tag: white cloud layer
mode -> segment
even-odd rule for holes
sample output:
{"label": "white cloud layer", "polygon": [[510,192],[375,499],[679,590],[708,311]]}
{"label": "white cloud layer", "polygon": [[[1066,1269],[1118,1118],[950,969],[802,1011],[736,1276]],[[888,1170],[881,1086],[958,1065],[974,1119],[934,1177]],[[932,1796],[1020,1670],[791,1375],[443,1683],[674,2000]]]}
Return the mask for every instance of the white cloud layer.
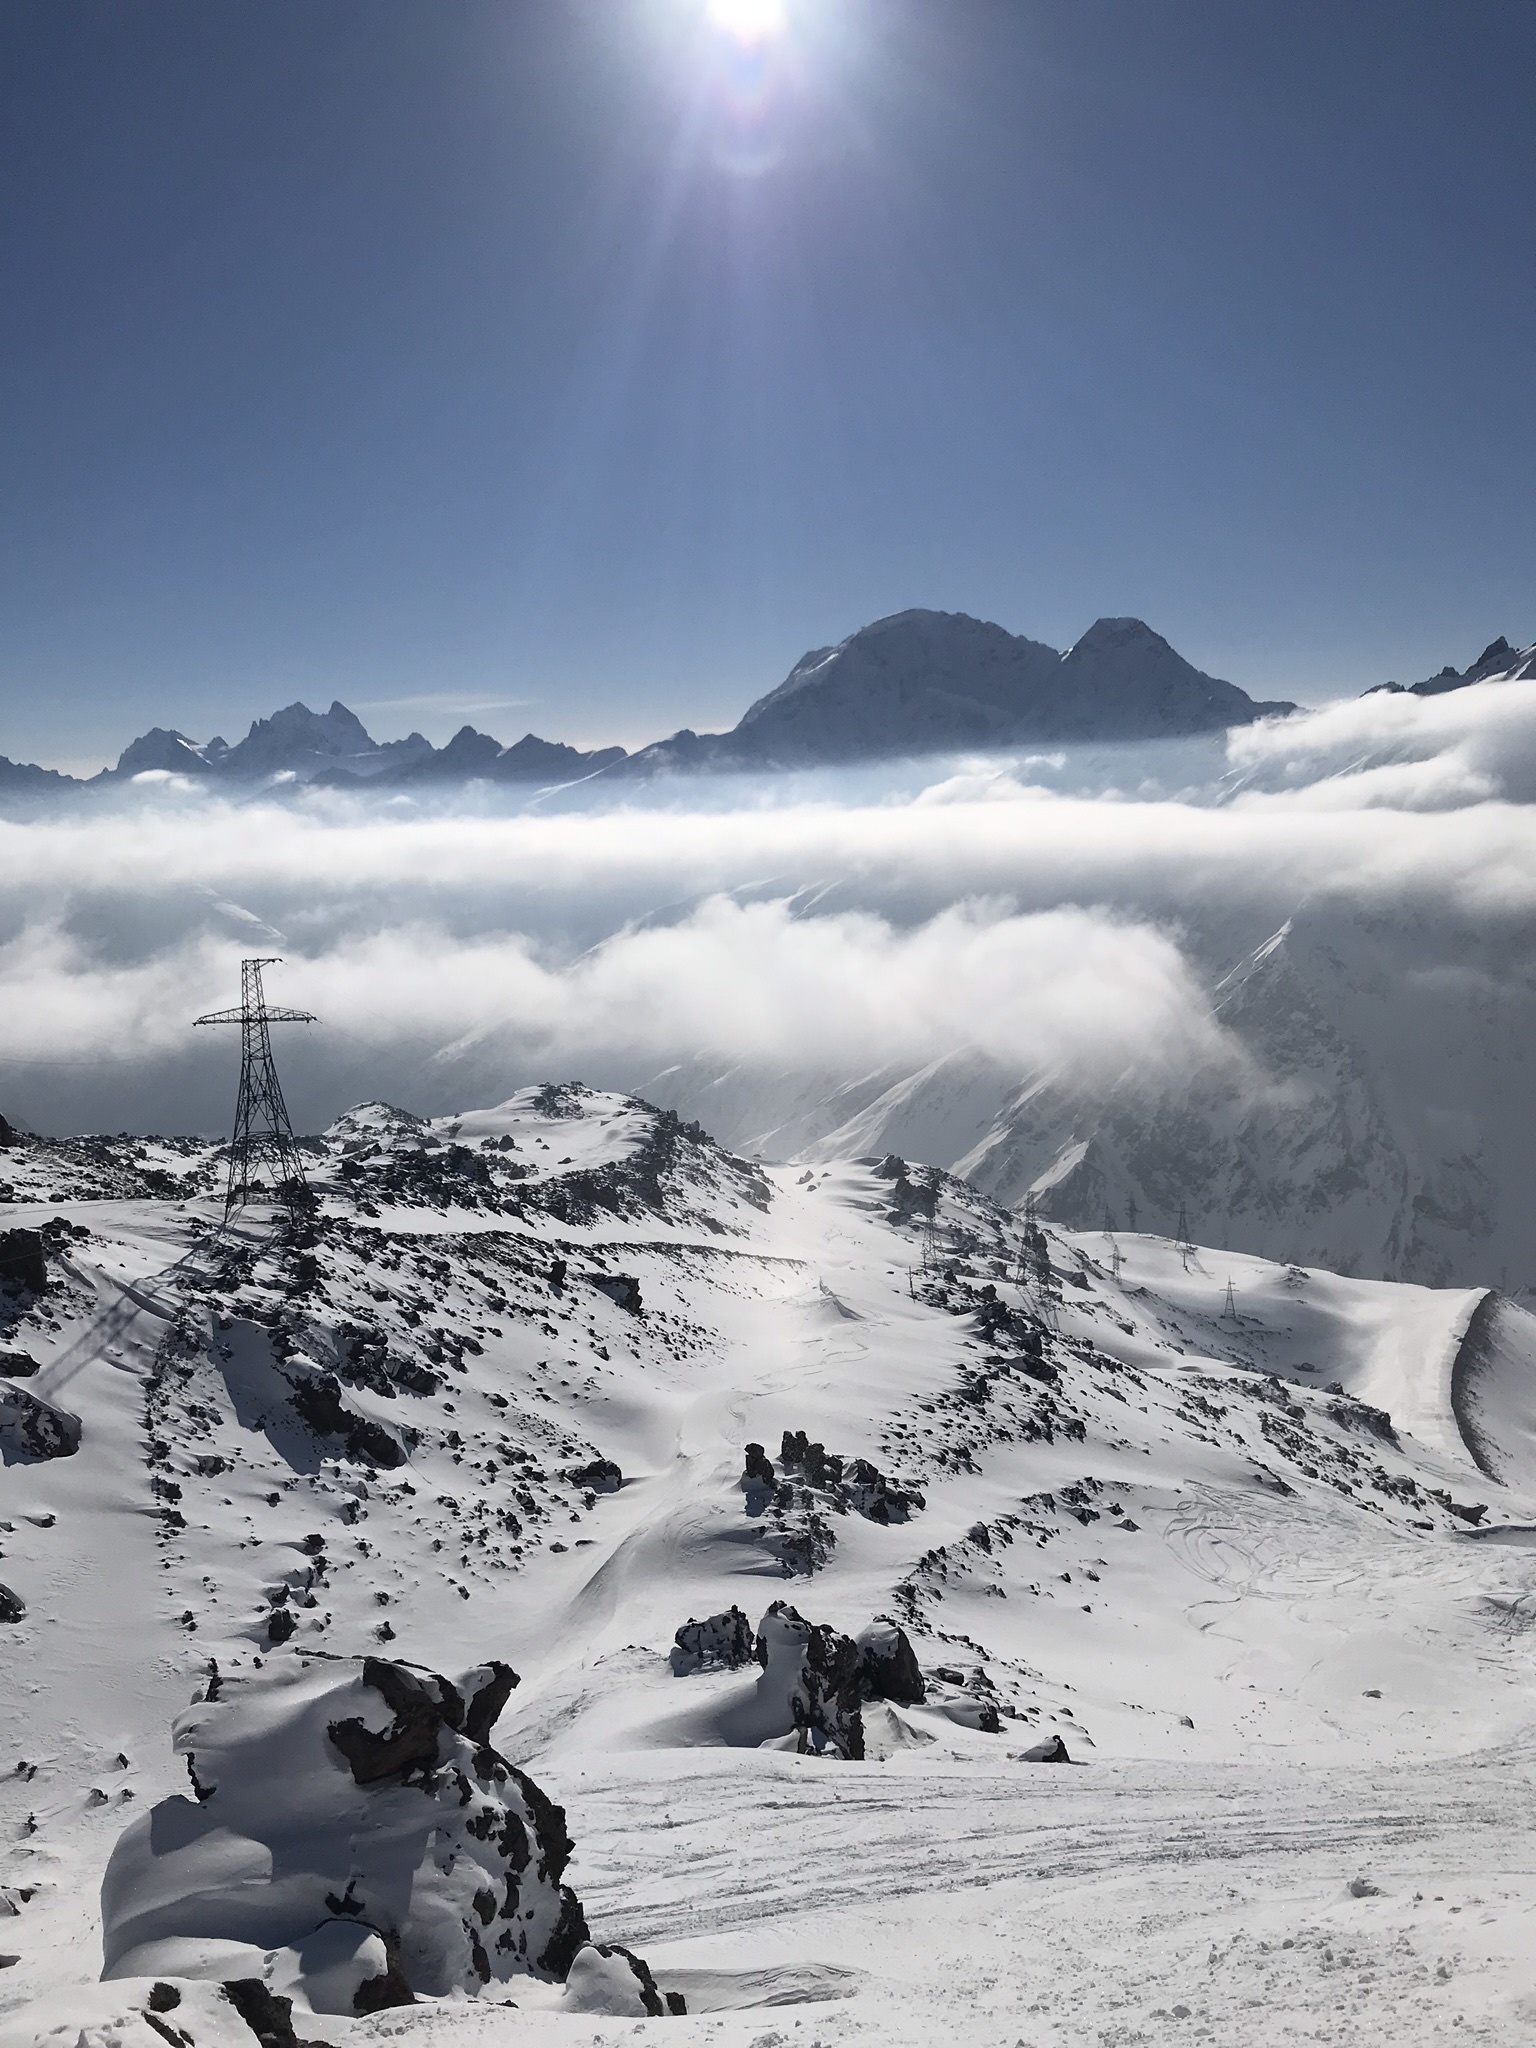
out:
{"label": "white cloud layer", "polygon": [[[1131,1069],[1159,1088],[1234,1054],[1211,1010],[1213,974],[1301,906],[1330,906],[1412,927],[1427,975],[1447,967],[1446,931],[1505,929],[1520,972],[1536,891],[1536,684],[1499,684],[1429,699],[1377,696],[1232,735],[1228,777],[1181,801],[1135,799],[1134,762],[1119,759],[1098,796],[1047,794],[1034,778],[1060,761],[970,765],[892,801],[800,801],[727,809],[720,791],[681,783],[608,810],[438,815],[338,801],[237,806],[199,793],[0,826],[0,1092],[53,1063],[131,1056],[160,1077],[225,1070],[191,1040],[190,1018],[233,999],[242,952],[284,953],[273,994],[318,1011],[325,1023],[288,1057],[328,1074],[322,1093],[366,1094],[372,1065],[394,1086],[447,1046],[505,1046],[509,1086],[532,1070],[639,1080],[671,1061],[742,1062],[777,1072],[853,1073],[974,1047],[1023,1078],[1050,1067],[1091,1086]],[[188,1087],[189,1120],[214,1121],[213,1096]]]}

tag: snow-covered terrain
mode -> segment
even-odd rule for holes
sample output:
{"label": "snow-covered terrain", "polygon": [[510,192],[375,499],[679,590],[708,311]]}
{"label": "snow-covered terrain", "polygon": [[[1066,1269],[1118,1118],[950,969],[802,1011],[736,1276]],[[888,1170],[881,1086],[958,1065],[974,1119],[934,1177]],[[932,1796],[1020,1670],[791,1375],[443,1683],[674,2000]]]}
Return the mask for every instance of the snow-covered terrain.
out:
{"label": "snow-covered terrain", "polygon": [[320,1209],[299,1227],[258,1209],[221,1228],[216,1153],[192,1142],[19,1140],[6,1150],[0,1388],[0,1706],[0,2044],[230,2048],[256,2040],[600,2043],[651,2032],[758,2048],[969,2038],[996,2043],[1528,2040],[1536,2015],[1530,1859],[1536,1546],[1536,1319],[1498,1295],[1351,1279],[1145,1235],[1036,1229],[960,1181],[890,1156],[763,1167],[627,1097],[556,1086],[430,1124],[376,1103],[349,1113],[310,1154]]}

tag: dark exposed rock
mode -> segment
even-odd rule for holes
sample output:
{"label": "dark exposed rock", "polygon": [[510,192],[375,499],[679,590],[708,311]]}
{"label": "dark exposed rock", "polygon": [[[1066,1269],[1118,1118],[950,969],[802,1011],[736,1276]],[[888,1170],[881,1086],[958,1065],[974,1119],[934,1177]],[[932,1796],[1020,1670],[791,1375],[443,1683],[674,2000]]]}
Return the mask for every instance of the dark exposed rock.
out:
{"label": "dark exposed rock", "polygon": [[359,1718],[329,1723],[327,1735],[346,1759],[356,1783],[366,1786],[432,1769],[437,1763],[439,1729],[462,1730],[465,1718],[464,1701],[455,1688],[435,1674],[417,1672],[402,1664],[371,1657],[364,1659],[361,1681],[381,1694],[395,1719],[389,1731],[374,1732]]}
{"label": "dark exposed rock", "polygon": [[82,1442],[80,1419],[7,1380],[0,1380],[0,1458],[7,1462],[41,1460],[74,1455]]}
{"label": "dark exposed rock", "polygon": [[732,1669],[748,1665],[754,1658],[754,1632],[745,1613],[733,1605],[729,1610],[710,1616],[703,1620],[691,1619],[677,1629],[670,1658],[674,1675],[689,1675],[707,1669]]}
{"label": "dark exposed rock", "polygon": [[759,1692],[776,1705],[781,1694],[799,1753],[833,1753],[851,1761],[864,1759],[864,1733],[861,1709],[859,1649],[852,1639],[826,1624],[810,1624],[788,1603],[776,1600],[763,1615],[753,1651],[764,1672]]}
{"label": "dark exposed rock", "polygon": [[37,1361],[25,1352],[17,1350],[0,1350],[0,1377],[16,1379],[32,1377],[40,1370]]}
{"label": "dark exposed rock", "polygon": [[389,1470],[404,1462],[405,1452],[390,1431],[346,1405],[337,1375],[318,1371],[291,1371],[284,1375],[291,1385],[293,1409],[315,1434],[340,1438],[351,1459]]}
{"label": "dark exposed rock", "polygon": [[746,1447],[742,1482],[743,1487],[760,1486],[772,1488],[776,1480],[775,1468],[761,1444],[749,1443]]}
{"label": "dark exposed rock", "polygon": [[639,1282],[636,1276],[593,1272],[581,1276],[593,1287],[606,1295],[627,1312],[638,1315],[643,1307]]}
{"label": "dark exposed rock", "polygon": [[1019,1753],[1019,1761],[1070,1764],[1072,1761],[1063,1738],[1059,1733],[1054,1733]]}
{"label": "dark exposed rock", "polygon": [[512,1692],[520,1682],[519,1675],[507,1664],[499,1660],[492,1661],[467,1677],[464,1684],[469,1696],[464,1716],[463,1731],[467,1739],[478,1744],[486,1743]]}
{"label": "dark exposed rock", "polygon": [[0,1284],[39,1296],[47,1291],[48,1283],[44,1238],[38,1230],[14,1228],[0,1233]]}
{"label": "dark exposed rock", "polygon": [[880,1618],[868,1625],[857,1638],[860,1691],[864,1699],[883,1699],[899,1704],[921,1704],[927,1696],[920,1667],[908,1637],[900,1626],[886,1618]]}
{"label": "dark exposed rock", "polygon": [[571,1483],[593,1493],[615,1493],[623,1487],[622,1469],[612,1460],[596,1458],[582,1466],[572,1469],[566,1474]]}
{"label": "dark exposed rock", "polygon": [[292,2023],[292,2000],[273,1993],[262,1979],[227,1980],[223,1986],[223,1994],[252,2032],[260,2048],[324,2048],[324,2044],[297,2036]]}
{"label": "dark exposed rock", "polygon": [[27,1610],[25,1604],[17,1593],[7,1585],[0,1583],[0,1623],[18,1623],[25,1618]]}
{"label": "dark exposed rock", "polygon": [[1331,1419],[1346,1427],[1358,1428],[1396,1447],[1398,1438],[1390,1413],[1354,1397],[1346,1396],[1330,1402],[1327,1411]]}
{"label": "dark exposed rock", "polygon": [[383,1971],[361,1982],[353,1994],[353,2011],[359,2016],[416,2003],[415,1995],[404,1973],[397,1945],[384,1935],[385,1967]]}

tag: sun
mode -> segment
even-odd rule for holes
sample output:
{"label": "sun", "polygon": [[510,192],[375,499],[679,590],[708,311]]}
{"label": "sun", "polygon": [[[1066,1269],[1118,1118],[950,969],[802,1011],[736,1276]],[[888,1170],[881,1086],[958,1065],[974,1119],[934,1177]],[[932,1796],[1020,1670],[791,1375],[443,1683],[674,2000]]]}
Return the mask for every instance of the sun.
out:
{"label": "sun", "polygon": [[782,32],[786,24],[783,0],[706,0],[706,12],[713,25],[744,43],[761,43]]}

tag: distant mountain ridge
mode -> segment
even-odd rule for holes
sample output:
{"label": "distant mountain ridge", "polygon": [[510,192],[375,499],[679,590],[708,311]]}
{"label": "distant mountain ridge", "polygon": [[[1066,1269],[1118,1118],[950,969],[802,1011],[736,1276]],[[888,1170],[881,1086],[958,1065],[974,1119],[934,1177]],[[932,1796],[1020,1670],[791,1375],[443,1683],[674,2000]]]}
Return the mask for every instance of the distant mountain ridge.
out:
{"label": "distant mountain ridge", "polygon": [[[115,766],[86,782],[0,757],[0,794],[36,797],[155,775],[231,784],[293,783],[335,788],[431,789],[475,782],[539,787],[598,777],[639,778],[699,772],[761,773],[1019,746],[1142,741],[1213,733],[1296,710],[1289,701],[1256,701],[1236,685],[1198,670],[1141,619],[1101,617],[1064,652],[968,614],[911,609],[867,624],[837,645],[812,649],[727,732],[698,733],[686,728],[630,754],[618,746],[584,750],[529,733],[510,745],[467,724],[439,749],[418,732],[379,742],[339,700],[320,713],[299,701],[253,723],[242,741],[197,741],[174,729],[156,726],[127,745]],[[1536,645],[1519,650],[1500,637],[1464,672],[1449,668],[1408,690],[1426,696],[1478,681],[1536,677]]]}
{"label": "distant mountain ridge", "polygon": [[1389,693],[1433,696],[1485,681],[1512,681],[1536,678],[1536,643],[1515,649],[1505,637],[1499,636],[1485,648],[1482,654],[1463,672],[1448,664],[1430,678],[1406,686],[1393,681],[1378,685],[1363,694]]}

